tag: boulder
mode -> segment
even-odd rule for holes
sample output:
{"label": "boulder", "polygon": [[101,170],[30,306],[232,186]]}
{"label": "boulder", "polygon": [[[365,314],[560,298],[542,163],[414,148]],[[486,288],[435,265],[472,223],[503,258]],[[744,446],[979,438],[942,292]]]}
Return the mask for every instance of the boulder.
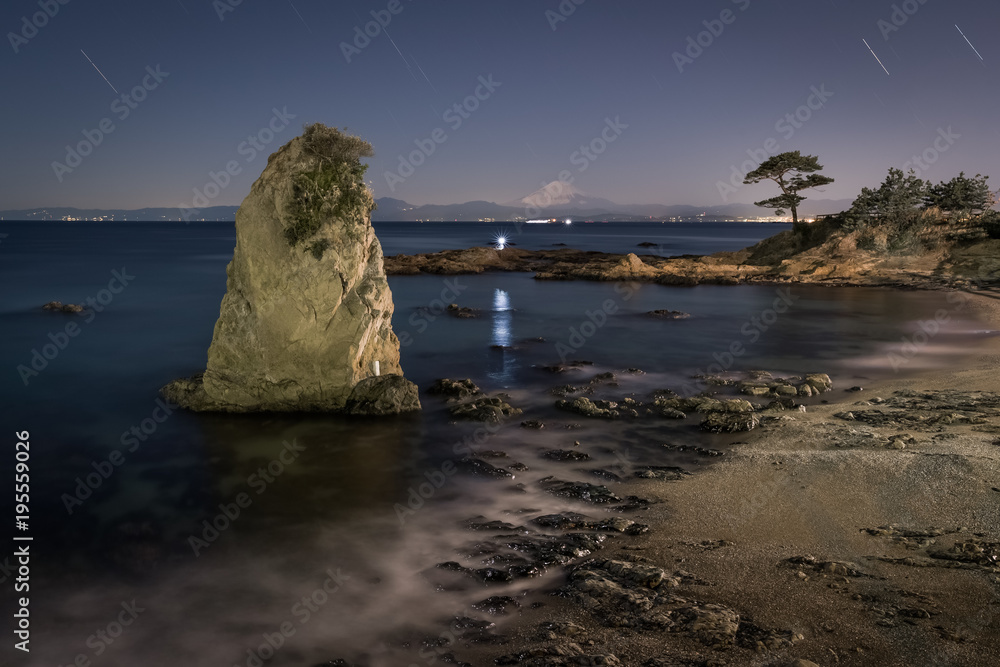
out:
{"label": "boulder", "polygon": [[417,386],[400,375],[383,375],[364,379],[355,386],[345,406],[347,414],[380,416],[419,411],[421,407],[418,395]]}
{"label": "boulder", "polygon": [[449,409],[450,415],[455,419],[493,423],[500,423],[506,417],[522,414],[522,410],[511,405],[499,397],[485,397],[469,402],[458,404]]}
{"label": "boulder", "polygon": [[207,368],[202,375],[174,382],[163,389],[163,395],[189,409],[240,412],[265,411],[322,411],[381,414],[419,409],[415,388],[408,387],[399,364],[399,342],[391,327],[393,304],[383,265],[382,250],[369,219],[375,200],[363,180],[364,169],[358,158],[373,154],[368,143],[317,123],[275,152],[236,214],[236,247],[227,271],[227,287],[208,353]]}
{"label": "boulder", "polygon": [[470,379],[454,380],[447,378],[442,378],[435,381],[426,391],[430,394],[442,395],[450,399],[465,399],[473,396],[482,394],[480,388]]}
{"label": "boulder", "polygon": [[608,401],[599,401],[595,402],[585,397],[580,397],[572,401],[564,400],[557,401],[555,405],[558,408],[588,417],[596,418],[613,419],[619,418],[619,414],[616,410],[618,404]]}
{"label": "boulder", "polygon": [[759,416],[752,412],[730,412],[714,411],[706,414],[700,426],[703,430],[715,433],[728,433],[748,431],[752,430],[759,425]]}

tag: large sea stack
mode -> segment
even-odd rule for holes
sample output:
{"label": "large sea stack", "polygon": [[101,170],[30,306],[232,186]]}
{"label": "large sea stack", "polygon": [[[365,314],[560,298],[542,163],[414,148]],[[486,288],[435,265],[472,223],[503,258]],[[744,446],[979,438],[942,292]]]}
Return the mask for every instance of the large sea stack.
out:
{"label": "large sea stack", "polygon": [[420,410],[417,387],[403,378],[399,362],[399,342],[391,328],[393,304],[384,269],[382,250],[369,219],[375,200],[363,180],[365,168],[359,158],[372,155],[371,146],[365,141],[317,123],[275,152],[236,214],[236,247],[227,271],[227,287],[203,374],[171,383],[162,389],[164,397],[189,409],[207,411],[328,411],[358,414],[386,414]]}

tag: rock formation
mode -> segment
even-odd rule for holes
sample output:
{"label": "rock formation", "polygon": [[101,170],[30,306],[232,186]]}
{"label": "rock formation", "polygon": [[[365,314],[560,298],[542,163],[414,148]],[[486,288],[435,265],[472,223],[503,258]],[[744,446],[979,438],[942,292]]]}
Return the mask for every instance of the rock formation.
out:
{"label": "rock formation", "polygon": [[369,143],[317,123],[274,153],[236,215],[237,240],[233,259],[227,270],[227,286],[203,375],[175,381],[163,388],[164,397],[192,410],[231,411],[342,411],[357,414],[387,414],[420,409],[416,386],[402,378],[399,362],[399,342],[391,328],[393,304],[385,273],[381,247],[369,220],[374,198],[362,180],[365,168],[358,158],[372,155]]}

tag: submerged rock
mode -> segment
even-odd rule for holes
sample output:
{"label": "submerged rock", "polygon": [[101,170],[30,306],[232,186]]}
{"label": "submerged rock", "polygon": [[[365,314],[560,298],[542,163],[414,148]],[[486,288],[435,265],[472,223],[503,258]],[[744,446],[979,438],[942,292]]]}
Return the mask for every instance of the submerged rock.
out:
{"label": "submerged rock", "polygon": [[446,378],[442,378],[435,381],[427,391],[430,394],[443,395],[451,399],[463,399],[478,395],[482,393],[479,387],[470,379],[454,380]]}
{"label": "submerged rock", "polygon": [[465,307],[461,307],[453,303],[447,306],[446,311],[451,316],[462,319],[468,319],[477,318],[480,312],[476,309]]}
{"label": "submerged rock", "polygon": [[[358,158],[372,154],[368,143],[317,123],[274,153],[236,214],[236,249],[227,270],[227,285],[203,375],[174,382],[162,391],[166,397],[189,409],[237,412],[262,411],[345,411],[349,400],[356,415],[370,405],[376,414],[420,408],[415,393],[406,389],[399,362],[399,342],[390,325],[394,306],[384,270],[382,250],[369,219],[375,200],[363,180],[364,168]],[[369,383],[354,393],[360,382],[380,374],[399,378]]]}
{"label": "submerged rock", "polygon": [[451,416],[456,419],[494,423],[499,423],[506,417],[521,414],[522,410],[512,406],[499,397],[485,397],[473,401],[453,406],[450,410]]}
{"label": "submerged rock", "polygon": [[552,477],[546,477],[539,481],[543,490],[554,495],[599,504],[621,502],[620,498],[603,485],[595,485],[583,482],[575,482],[559,480]]}
{"label": "submerged rock", "polygon": [[544,515],[531,520],[532,524],[541,527],[565,531],[572,530],[589,530],[601,532],[622,533],[633,535],[645,534],[649,529],[648,525],[638,523],[634,521],[620,517],[609,517],[604,519],[596,520],[581,514],[567,512],[563,513]]}
{"label": "submerged rock", "polygon": [[618,404],[608,401],[592,401],[586,397],[580,397],[572,401],[566,400],[557,401],[555,405],[561,409],[585,416],[594,418],[613,419],[619,418],[619,414],[615,409]]}
{"label": "submerged rock", "polygon": [[481,459],[472,457],[466,457],[456,461],[456,467],[459,472],[473,476],[494,479],[510,479],[514,478],[514,474],[505,469],[497,467]]}
{"label": "submerged rock", "polygon": [[685,312],[665,309],[660,309],[656,310],[650,311],[645,314],[649,317],[661,319],[685,319],[690,318],[690,314]]}
{"label": "submerged rock", "polygon": [[565,450],[557,449],[547,451],[540,455],[542,458],[554,461],[564,462],[577,461],[588,461],[592,458],[589,454],[576,450]]}
{"label": "submerged rock", "polygon": [[76,304],[64,304],[59,301],[52,301],[43,305],[42,309],[47,310],[71,314],[80,313],[85,310],[84,306]]}

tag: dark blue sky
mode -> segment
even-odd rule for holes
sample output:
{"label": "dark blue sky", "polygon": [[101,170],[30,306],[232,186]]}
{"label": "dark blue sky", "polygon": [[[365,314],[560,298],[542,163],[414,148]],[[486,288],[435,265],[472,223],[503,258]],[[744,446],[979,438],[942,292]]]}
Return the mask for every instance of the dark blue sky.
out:
{"label": "dark blue sky", "polygon": [[[264,149],[268,154],[315,120],[347,128],[372,142],[376,152],[367,175],[377,196],[392,196],[418,204],[484,199],[503,202],[527,195],[568,169],[578,189],[622,203],[721,204],[720,187],[753,151],[798,149],[816,155],[837,182],[815,198],[850,198],[864,185],[878,185],[889,166],[903,166],[915,153],[937,158],[919,170],[935,182],[964,171],[990,173],[1000,182],[999,51],[1000,3],[983,0],[908,0],[893,26],[893,1],[855,0],[770,1],[756,0],[585,2],[556,24],[559,0],[456,1],[402,0],[388,25],[347,62],[341,46],[392,1],[244,0],[219,17],[220,8],[238,0],[41,0],[59,11],[27,39],[11,39],[39,9],[39,0],[7,0],[0,11],[3,144],[0,209],[51,206],[122,207],[190,205],[196,189],[234,160],[240,170],[210,203],[238,205],[267,161],[241,142],[268,126],[277,108],[296,116]],[[385,175],[439,127],[446,140],[391,192]],[[67,144],[76,146],[105,119],[115,127],[72,171],[55,170],[52,162],[67,163]],[[591,159],[576,151],[600,137],[608,118],[620,123],[603,153]],[[81,52],[90,57],[120,94],[147,83],[146,99],[129,109]],[[675,56],[706,30],[705,21],[721,35],[702,34],[703,52],[679,69]],[[501,85],[479,90],[478,108],[461,116],[448,110],[475,93],[481,76]],[[762,185],[726,193],[727,201],[751,201],[775,194]],[[811,100],[808,121],[776,124]],[[888,76],[861,40],[866,39],[889,72]],[[146,68],[170,74],[157,82]]]}

